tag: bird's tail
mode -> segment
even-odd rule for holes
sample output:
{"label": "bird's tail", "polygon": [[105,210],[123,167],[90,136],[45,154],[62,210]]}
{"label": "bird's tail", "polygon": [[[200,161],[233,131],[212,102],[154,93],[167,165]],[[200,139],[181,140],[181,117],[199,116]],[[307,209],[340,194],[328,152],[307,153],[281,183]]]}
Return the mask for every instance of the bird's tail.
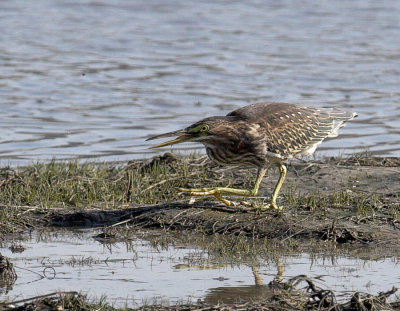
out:
{"label": "bird's tail", "polygon": [[346,122],[351,120],[357,117],[359,115],[355,112],[350,112],[338,109],[331,108],[330,110],[326,109],[329,116],[332,120],[332,130],[328,136],[329,137],[334,137],[338,136],[338,130],[344,126]]}

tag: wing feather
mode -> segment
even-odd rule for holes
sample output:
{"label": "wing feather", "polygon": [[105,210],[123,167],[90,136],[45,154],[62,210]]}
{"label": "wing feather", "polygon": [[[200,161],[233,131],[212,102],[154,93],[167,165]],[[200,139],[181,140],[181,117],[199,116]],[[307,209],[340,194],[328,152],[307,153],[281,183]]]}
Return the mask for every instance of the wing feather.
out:
{"label": "wing feather", "polygon": [[285,103],[259,103],[240,108],[228,114],[228,116],[234,116],[244,121],[248,124],[258,124],[259,126],[257,130],[261,141],[265,144],[268,151],[279,155],[283,157],[291,157],[303,154],[311,154],[315,149],[325,138],[337,136],[337,131],[348,121],[356,117],[355,113],[349,112],[334,108],[313,108]]}

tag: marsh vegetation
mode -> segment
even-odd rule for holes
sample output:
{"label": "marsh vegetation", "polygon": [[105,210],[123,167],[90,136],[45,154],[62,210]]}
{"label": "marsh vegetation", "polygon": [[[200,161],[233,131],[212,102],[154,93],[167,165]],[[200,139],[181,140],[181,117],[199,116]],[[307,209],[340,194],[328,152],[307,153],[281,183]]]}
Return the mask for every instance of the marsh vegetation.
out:
{"label": "marsh vegetation", "polygon": [[[261,258],[274,261],[283,252],[325,251],[336,250],[353,256],[362,252],[364,257],[382,258],[399,255],[400,189],[399,159],[372,158],[356,155],[346,159],[333,158],[322,161],[291,163],[288,178],[281,192],[280,201],[285,208],[281,211],[263,209],[275,184],[278,173],[272,169],[262,183],[259,197],[246,199],[249,204],[232,207],[225,206],[211,198],[200,198],[193,200],[177,192],[176,187],[208,187],[224,185],[240,188],[251,188],[255,172],[251,169],[230,169],[214,166],[204,157],[194,156],[182,158],[167,154],[152,159],[127,163],[63,162],[38,163],[25,167],[5,167],[0,169],[0,240],[4,243],[28,231],[59,227],[101,227],[102,231],[98,238],[110,241],[128,240],[134,235],[140,234],[147,235],[155,231],[163,233],[155,235],[154,244],[158,246],[173,244],[173,236],[178,233],[181,244],[196,245],[221,262],[256,262]],[[293,289],[283,286],[280,293],[288,299],[303,296],[296,306],[305,309],[317,307],[309,304],[311,292],[319,307],[332,308],[337,302],[332,293],[322,295],[319,289],[312,289],[313,280],[303,281],[285,280]],[[60,304],[65,307],[74,302],[84,308],[113,309],[105,300],[90,302],[83,294],[65,293],[37,298],[44,305]],[[352,300],[386,304],[386,300],[379,296],[357,297]],[[240,310],[249,305],[236,305],[229,308]],[[350,302],[346,305],[342,303],[341,310],[350,310]],[[297,288],[300,283],[306,284],[307,290]],[[195,306],[201,310],[211,306]],[[385,307],[397,308],[394,303]],[[231,197],[239,203],[241,198]],[[395,293],[388,289],[388,295]],[[78,260],[70,263],[78,265]],[[34,301],[25,301],[29,305]]]}

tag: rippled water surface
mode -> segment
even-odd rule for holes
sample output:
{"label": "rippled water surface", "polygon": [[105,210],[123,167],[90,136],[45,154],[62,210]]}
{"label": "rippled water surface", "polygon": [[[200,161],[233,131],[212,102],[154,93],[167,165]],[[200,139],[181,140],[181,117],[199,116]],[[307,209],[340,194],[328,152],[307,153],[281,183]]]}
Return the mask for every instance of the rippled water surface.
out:
{"label": "rippled water surface", "polygon": [[[400,1],[394,1],[244,1],[121,1],[22,0],[0,2],[0,159],[3,164],[21,164],[53,158],[94,158],[104,160],[120,160],[149,157],[148,143],[144,141],[149,135],[171,130],[188,125],[201,117],[224,114],[243,105],[260,101],[285,101],[314,106],[336,106],[359,112],[359,118],[342,130],[338,139],[328,141],[320,147],[319,155],[334,155],[369,150],[378,155],[400,156]],[[192,149],[191,145],[182,145],[180,150]]]}
{"label": "rippled water surface", "polygon": [[[0,248],[0,252],[9,258],[15,267],[18,278],[15,284],[8,288],[0,288],[0,301],[8,299],[15,300],[28,298],[58,290],[65,291],[81,291],[93,299],[106,295],[107,301],[120,306],[126,305],[131,306],[160,301],[173,303],[190,301],[195,302],[200,299],[210,303],[242,301],[264,299],[272,294],[272,289],[265,285],[277,277],[277,262],[262,261],[257,264],[258,276],[263,284],[255,285],[254,268],[249,264],[227,264],[211,261],[207,252],[201,249],[183,246],[153,247],[150,242],[139,238],[130,241],[110,244],[103,244],[92,237],[100,232],[93,230],[86,230],[80,232],[66,233],[54,231],[51,236],[34,233],[30,239],[21,244],[27,249],[21,253],[13,252],[5,245]],[[391,289],[392,286],[397,286],[400,275],[398,267],[398,259],[389,257],[362,259],[340,255],[334,255],[301,253],[282,255],[280,262],[284,269],[283,278],[287,279],[303,274],[316,279],[317,286],[334,290],[339,300],[349,296],[352,291],[367,292],[373,294]]]}

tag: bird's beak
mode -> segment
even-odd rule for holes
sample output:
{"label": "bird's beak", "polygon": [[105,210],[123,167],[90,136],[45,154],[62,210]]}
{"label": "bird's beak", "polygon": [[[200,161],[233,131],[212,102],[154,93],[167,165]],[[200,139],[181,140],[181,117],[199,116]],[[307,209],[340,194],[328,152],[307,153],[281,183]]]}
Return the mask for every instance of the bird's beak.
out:
{"label": "bird's beak", "polygon": [[178,137],[172,140],[167,141],[160,144],[154,145],[150,147],[150,149],[162,147],[175,144],[181,143],[186,141],[190,138],[193,137],[193,134],[186,133],[184,130],[180,130],[176,131],[162,134],[148,138],[146,141],[151,140],[163,138],[167,137],[176,136],[178,135]]}

